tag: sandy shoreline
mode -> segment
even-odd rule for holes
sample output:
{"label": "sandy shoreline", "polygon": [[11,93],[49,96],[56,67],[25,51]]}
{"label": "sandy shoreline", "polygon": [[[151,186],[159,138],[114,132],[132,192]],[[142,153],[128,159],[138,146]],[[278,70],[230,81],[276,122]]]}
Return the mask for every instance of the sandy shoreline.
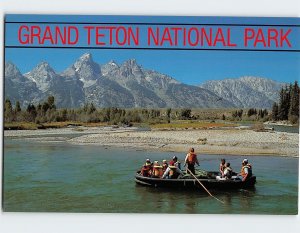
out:
{"label": "sandy shoreline", "polygon": [[299,157],[299,134],[294,133],[272,132],[257,132],[247,129],[242,130],[234,129],[198,130],[162,130],[140,131],[136,128],[91,127],[76,127],[74,128],[53,129],[39,130],[18,130],[4,131],[4,137],[10,137],[25,138],[29,140],[48,142],[63,141],[78,145],[85,145],[89,144],[113,147],[131,148],[147,150],[167,151],[186,152],[189,147],[194,147],[196,151],[201,154],[229,154],[233,155],[237,154],[250,155],[277,155]]}

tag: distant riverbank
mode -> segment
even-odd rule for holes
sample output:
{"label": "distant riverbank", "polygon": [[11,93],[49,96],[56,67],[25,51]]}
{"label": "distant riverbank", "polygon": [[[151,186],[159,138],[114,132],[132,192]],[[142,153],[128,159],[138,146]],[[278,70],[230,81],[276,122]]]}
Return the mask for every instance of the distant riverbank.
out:
{"label": "distant riverbank", "polygon": [[59,142],[63,141],[78,145],[97,145],[110,147],[131,148],[147,150],[186,152],[189,147],[194,147],[197,152],[201,154],[262,155],[277,155],[298,157],[299,153],[299,134],[295,133],[275,132],[256,132],[250,129],[238,129],[234,128],[222,129],[161,129],[142,131],[135,127],[86,127],[82,126],[56,129],[20,130],[14,130],[4,131],[4,137],[20,138],[41,142]]}

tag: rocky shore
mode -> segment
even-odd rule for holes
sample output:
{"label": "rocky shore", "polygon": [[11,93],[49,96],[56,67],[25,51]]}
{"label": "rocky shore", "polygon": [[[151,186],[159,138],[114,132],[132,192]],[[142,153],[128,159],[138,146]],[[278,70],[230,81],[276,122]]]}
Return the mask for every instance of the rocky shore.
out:
{"label": "rocky shore", "polygon": [[175,151],[182,152],[186,152],[189,147],[194,147],[198,153],[208,154],[267,155],[274,155],[299,157],[299,134],[295,133],[271,132],[258,132],[248,129],[224,129],[202,130],[162,130],[140,131],[136,128],[93,127],[77,127],[75,128],[54,129],[40,130],[23,130],[5,131],[3,136],[8,137],[21,138],[26,140],[45,141],[51,142],[56,141],[63,141],[74,144],[81,145],[87,145],[87,144],[113,147],[130,148],[145,150]]}

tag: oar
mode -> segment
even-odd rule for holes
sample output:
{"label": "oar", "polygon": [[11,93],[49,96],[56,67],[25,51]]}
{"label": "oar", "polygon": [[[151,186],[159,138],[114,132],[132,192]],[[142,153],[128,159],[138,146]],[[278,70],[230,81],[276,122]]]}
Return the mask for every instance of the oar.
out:
{"label": "oar", "polygon": [[188,168],[186,168],[189,172],[198,182],[210,196],[214,198],[223,204],[225,204],[225,203],[217,198],[211,194],[208,190],[201,182]]}

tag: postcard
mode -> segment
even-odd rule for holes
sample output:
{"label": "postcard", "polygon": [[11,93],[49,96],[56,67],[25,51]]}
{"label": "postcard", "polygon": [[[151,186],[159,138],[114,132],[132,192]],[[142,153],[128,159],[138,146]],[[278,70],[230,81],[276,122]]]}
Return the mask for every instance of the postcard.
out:
{"label": "postcard", "polygon": [[298,215],[299,113],[300,18],[153,16],[5,14],[4,27],[4,114],[3,193],[3,212],[122,213],[231,214]]}

